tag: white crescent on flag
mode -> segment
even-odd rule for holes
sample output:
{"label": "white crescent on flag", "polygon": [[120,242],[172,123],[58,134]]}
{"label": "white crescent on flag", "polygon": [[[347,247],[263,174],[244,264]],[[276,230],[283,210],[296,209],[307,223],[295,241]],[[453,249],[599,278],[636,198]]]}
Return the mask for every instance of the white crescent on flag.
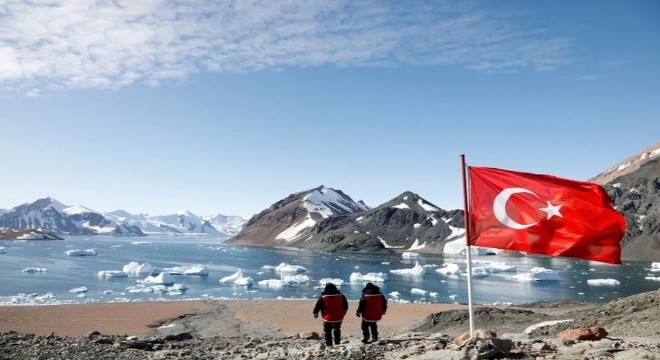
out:
{"label": "white crescent on flag", "polygon": [[493,211],[496,218],[504,225],[513,229],[522,230],[520,229],[525,229],[534,225],[538,223],[536,222],[528,224],[522,224],[515,221],[509,217],[506,211],[506,205],[510,197],[515,194],[520,193],[526,193],[531,194],[538,197],[538,195],[531,191],[527,189],[523,188],[506,188],[499,193],[495,198],[493,202]]}

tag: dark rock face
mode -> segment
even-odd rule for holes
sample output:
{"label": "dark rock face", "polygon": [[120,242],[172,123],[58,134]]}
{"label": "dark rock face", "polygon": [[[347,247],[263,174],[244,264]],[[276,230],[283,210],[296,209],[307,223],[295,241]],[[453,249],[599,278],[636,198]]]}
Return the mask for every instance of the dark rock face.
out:
{"label": "dark rock face", "polygon": [[608,193],[612,197],[614,206],[624,215],[627,225],[627,230],[623,240],[623,249],[622,258],[627,259],[655,261],[660,260],[660,155],[642,164],[637,170],[616,178],[604,186]]}
{"label": "dark rock face", "polygon": [[[412,250],[426,252],[441,252],[446,241],[455,238],[457,230],[463,228],[463,211],[459,210],[447,211],[440,209],[412,192],[406,192],[374,209],[365,209],[363,204],[356,206],[354,201],[343,200],[340,206],[327,206],[332,209],[333,215],[324,217],[319,213],[308,211],[309,207],[303,206],[303,199],[308,197],[313,190],[293,194],[274,204],[251,219],[241,233],[227,241],[244,244],[273,246],[289,246],[313,250],[350,252],[348,251],[371,252],[402,250]],[[314,221],[294,237],[284,240],[277,236],[300,224],[308,218]],[[342,200],[351,198],[336,189]]]}

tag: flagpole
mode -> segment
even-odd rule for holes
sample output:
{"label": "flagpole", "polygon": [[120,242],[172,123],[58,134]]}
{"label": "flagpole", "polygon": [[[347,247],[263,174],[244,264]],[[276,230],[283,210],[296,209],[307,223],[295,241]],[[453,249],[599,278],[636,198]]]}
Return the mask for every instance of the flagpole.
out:
{"label": "flagpole", "polygon": [[473,338],[474,334],[474,316],[472,296],[472,269],[471,258],[470,237],[469,214],[468,205],[467,182],[466,171],[465,154],[460,154],[462,177],[463,191],[464,211],[464,220],[466,239],[466,247],[467,269],[468,274],[467,278],[468,284],[468,299],[469,321],[469,328],[470,338]]}

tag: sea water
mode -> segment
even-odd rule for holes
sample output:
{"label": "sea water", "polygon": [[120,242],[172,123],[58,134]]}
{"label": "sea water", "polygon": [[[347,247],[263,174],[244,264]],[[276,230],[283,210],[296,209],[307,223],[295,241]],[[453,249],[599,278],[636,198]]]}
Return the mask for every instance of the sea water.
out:
{"label": "sea water", "polygon": [[[386,273],[387,280],[377,283],[391,302],[432,302],[467,303],[467,277],[462,275],[442,275],[434,270],[453,262],[465,273],[466,263],[463,256],[421,254],[418,258],[405,258],[400,254],[327,253],[298,250],[240,246],[225,244],[219,239],[196,237],[150,237],[137,238],[119,237],[73,237],[58,241],[0,241],[7,253],[0,254],[0,305],[202,299],[315,299],[322,290],[321,278],[342,279],[341,291],[350,299],[358,299],[365,281],[350,282],[351,274]],[[660,281],[654,281],[650,262],[626,262],[619,266],[566,258],[531,256],[510,257],[502,256],[475,256],[473,266],[487,266],[493,262],[515,267],[515,271],[495,273],[473,278],[473,296],[476,304],[516,304],[547,300],[574,300],[600,302],[660,288]],[[208,269],[208,275],[173,275],[176,284],[182,284],[188,289],[182,292],[134,292],[127,291],[147,275],[113,278],[98,277],[98,271],[120,270],[131,261],[142,263],[147,262],[156,268],[203,265]],[[262,268],[266,265],[273,267],[282,263],[301,266],[309,279],[307,283],[281,287],[258,286],[258,280],[280,279],[282,274]],[[537,266],[554,271],[558,276],[556,281],[516,281],[516,275],[525,274]],[[234,274],[239,269],[254,281],[252,287],[218,283],[221,278]],[[425,273],[421,275],[398,275],[389,270],[413,268],[417,264],[424,266]],[[66,251],[94,249],[95,256],[68,256]],[[613,279],[601,283],[619,284],[595,286],[587,282],[596,279]],[[31,267],[48,271],[29,273],[22,270]]]}

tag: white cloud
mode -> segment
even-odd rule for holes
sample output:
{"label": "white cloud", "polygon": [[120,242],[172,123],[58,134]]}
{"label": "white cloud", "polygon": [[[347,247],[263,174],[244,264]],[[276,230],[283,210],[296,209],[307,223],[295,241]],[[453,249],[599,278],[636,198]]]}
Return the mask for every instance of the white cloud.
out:
{"label": "white cloud", "polygon": [[56,90],[80,88],[117,88],[135,83],[156,86],[167,80],[182,79],[199,72],[248,72],[271,68],[302,67],[327,65],[342,66],[361,66],[442,65],[459,66],[479,71],[514,71],[525,68],[541,71],[552,69],[564,63],[570,46],[569,41],[518,26],[514,15],[494,14],[461,2],[436,3],[381,1],[289,1],[267,0],[260,1],[162,0],[45,0],[39,1],[9,0],[0,5],[0,89],[35,93],[43,89]]}

